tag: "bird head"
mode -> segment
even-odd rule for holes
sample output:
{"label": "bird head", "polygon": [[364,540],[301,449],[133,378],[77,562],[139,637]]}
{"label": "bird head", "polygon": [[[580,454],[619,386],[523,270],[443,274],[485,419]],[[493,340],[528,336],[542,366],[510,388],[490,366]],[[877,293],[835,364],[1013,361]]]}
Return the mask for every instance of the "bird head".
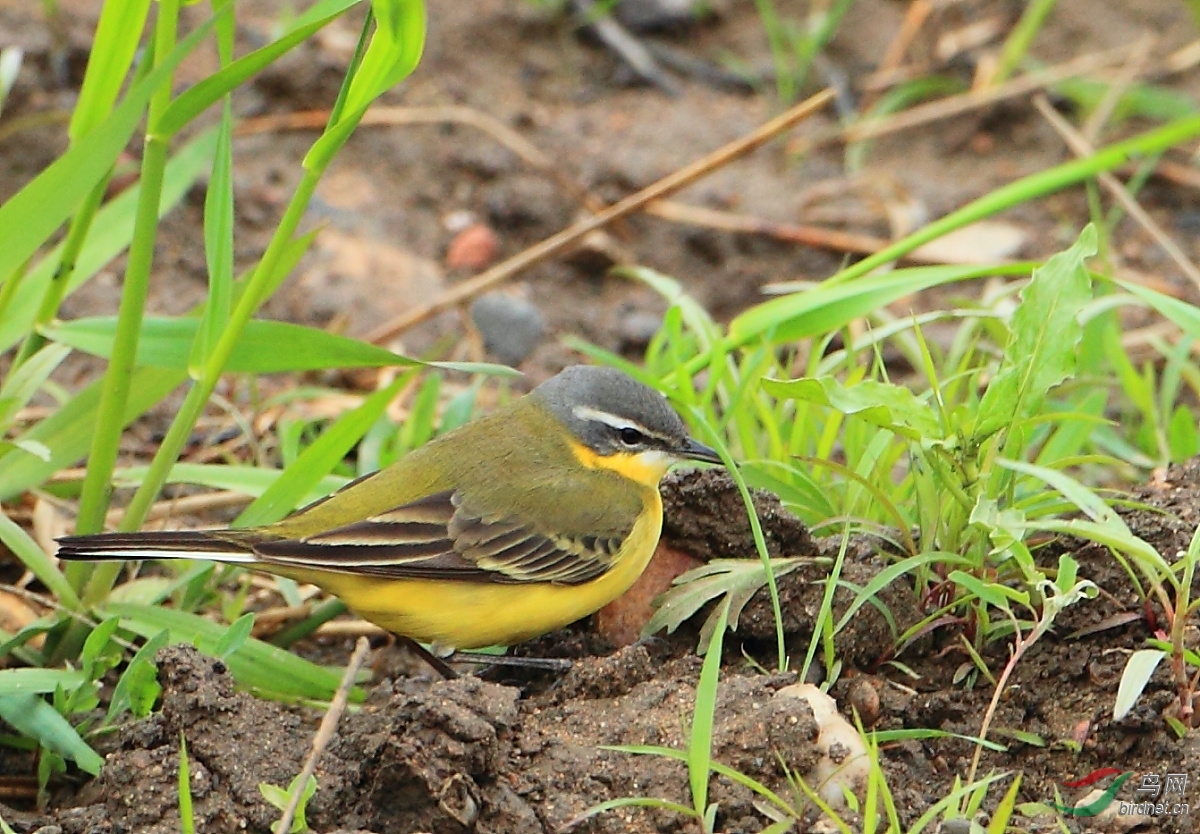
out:
{"label": "bird head", "polygon": [[639,482],[656,484],[671,464],[683,460],[722,463],[714,450],[691,437],[682,420],[663,395],[615,369],[579,365],[569,367],[534,390],[531,395],[542,403],[570,432],[576,444],[576,454],[585,465],[614,470]]}

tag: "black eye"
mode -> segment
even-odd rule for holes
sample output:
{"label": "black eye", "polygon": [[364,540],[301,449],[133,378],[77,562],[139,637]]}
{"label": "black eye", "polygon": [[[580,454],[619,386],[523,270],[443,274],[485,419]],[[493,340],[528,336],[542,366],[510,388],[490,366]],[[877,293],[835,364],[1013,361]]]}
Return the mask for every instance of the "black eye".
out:
{"label": "black eye", "polygon": [[627,446],[637,446],[645,442],[645,437],[642,432],[630,427],[626,427],[619,430],[619,437],[622,443]]}

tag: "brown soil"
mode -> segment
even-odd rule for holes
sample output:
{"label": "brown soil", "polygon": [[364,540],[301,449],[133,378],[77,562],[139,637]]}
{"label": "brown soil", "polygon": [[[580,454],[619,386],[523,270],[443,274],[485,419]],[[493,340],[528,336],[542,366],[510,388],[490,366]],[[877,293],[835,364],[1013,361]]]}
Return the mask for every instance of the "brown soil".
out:
{"label": "brown soil", "polygon": [[[595,804],[619,796],[652,796],[687,803],[687,771],[681,762],[600,749],[600,745],[651,744],[685,749],[698,672],[694,630],[597,655],[596,639],[579,628],[534,642],[531,653],[547,647],[578,658],[563,676],[525,673],[523,684],[492,682],[471,676],[445,682],[425,676],[380,681],[364,707],[346,714],[316,771],[319,789],[308,807],[308,821],[315,831],[554,832]],[[48,813],[14,815],[25,831],[52,823],[65,832],[173,832],[179,829],[177,788],[180,738],[187,742],[198,831],[266,831],[279,812],[262,800],[259,783],[285,785],[303,766],[319,716],[238,693],[223,665],[186,646],[160,652],[161,709],[150,718],[127,726],[100,747],[107,760],[100,777],[72,791],[61,785]],[[1142,646],[1149,633],[1144,621],[1075,638],[1069,635],[1118,611],[1137,608],[1125,576],[1110,557],[1094,547],[1078,546],[1073,553],[1105,592],[1096,603],[1069,609],[1018,665],[996,715],[993,736],[1009,745],[1006,753],[985,753],[981,772],[1021,771],[1021,801],[1047,801],[1062,782],[1114,763],[1136,773],[1195,772],[1200,756],[1192,740],[1174,739],[1159,716],[1175,695],[1165,668],[1158,670],[1134,712],[1119,723],[1110,718],[1124,652]],[[993,692],[986,684],[967,689],[950,681],[966,659],[954,630],[944,629],[900,654],[915,679],[886,664],[893,635],[876,609],[868,605],[835,642],[848,670],[831,690],[841,706],[879,702],[874,729],[931,728],[974,736]],[[786,771],[805,773],[815,761],[816,724],[808,707],[772,694],[796,676],[763,674],[746,661],[772,662],[767,595],[760,592],[748,606],[738,630],[727,639],[713,741],[714,758],[783,793]],[[974,748],[966,741],[946,740],[885,744],[881,758],[902,822],[909,825],[968,769]],[[803,657],[823,591],[816,566],[780,579],[790,657]],[[660,810],[627,810],[600,814],[577,829],[590,832],[693,831],[695,826],[677,813]],[[750,790],[715,777],[710,799],[720,803],[719,831],[757,831],[764,825]],[[1200,507],[1199,462],[1171,470],[1160,486],[1139,496],[1151,507]],[[1132,529],[1166,551],[1190,536],[1188,521],[1141,510],[1126,515]],[[728,479],[710,474],[668,484],[668,496],[702,492],[719,504],[733,493]],[[860,584],[880,568],[880,557],[868,547],[851,547],[844,578]],[[918,618],[909,588],[896,584],[882,596],[901,630]],[[1006,728],[1036,733],[1046,746],[1026,745],[1005,735]],[[1163,824],[1162,831],[1190,831],[1185,817]],[[846,591],[835,597],[834,616],[839,617],[851,597]],[[817,550],[831,556],[839,541],[817,541]],[[1035,817],[1027,826],[1043,830],[1052,820]],[[741,519],[715,534],[734,535]],[[990,660],[998,670],[1004,659],[999,649]],[[1065,742],[1084,738],[1078,753]]]}
{"label": "brown soil", "polygon": [[[695,629],[614,651],[584,625],[532,642],[523,653],[577,658],[570,673],[442,682],[420,677],[378,681],[365,708],[348,713],[320,763],[307,819],[315,831],[554,832],[593,805],[619,796],[652,796],[688,803],[688,773],[680,762],[599,749],[616,743],[684,747],[699,668]],[[684,78],[680,97],[622,84],[620,67],[556,15],[514,0],[432,1],[429,48],[419,71],[388,104],[476,107],[524,135],[597,198],[612,202],[754,127],[774,111],[773,101]],[[445,124],[363,128],[321,188],[310,218],[327,226],[311,255],[265,313],[362,334],[466,276],[442,265],[460,214],[494,229],[504,257],[568,225],[581,207],[569,191],[476,128]],[[198,831],[267,831],[278,813],[261,798],[259,783],[286,785],[303,765],[319,713],[257,700],[236,690],[220,663],[176,646],[160,656],[161,710],[102,742],[108,762],[98,780],[60,782],[45,812],[1,809],[18,831],[177,832],[179,739],[187,738]],[[1140,773],[1200,773],[1194,737],[1178,741],[1160,717],[1175,695],[1166,668],[1159,668],[1132,715],[1113,723],[1112,706],[1124,658],[1152,634],[1146,619],[1072,638],[1071,634],[1140,607],[1121,568],[1100,548],[1080,545],[1074,554],[1103,595],[1068,610],[1016,667],[992,727],[1009,750],[984,754],[981,772],[1021,771],[1020,802],[1051,801],[1062,782],[1108,765]],[[794,164],[779,143],[707,178],[680,199],[782,222],[811,221],[876,235],[889,234],[886,207],[937,216],[1002,183],[1061,161],[1062,143],[1022,101],[877,141],[860,176],[843,179],[841,148],[824,149]],[[834,640],[845,669],[832,691],[843,710],[878,699],[877,729],[930,728],[975,736],[993,687],[955,681],[967,658],[955,629],[937,629],[893,656],[894,630],[878,608],[868,604]],[[829,276],[844,255],[637,216],[610,232],[614,251],[679,279],[715,316],[726,319],[755,301],[766,282]],[[807,708],[771,696],[793,677],[764,675],[747,661],[773,665],[775,626],[762,593],[748,604],[726,645],[713,756],[782,792],[785,768],[803,772],[814,760],[815,723]],[[663,302],[645,287],[606,274],[608,256],[593,251],[532,269],[509,288],[533,301],[546,320],[547,334],[521,366],[535,383],[576,357],[557,338],[568,333],[636,358]],[[39,4],[0,4],[0,42],[23,45],[27,63],[4,117],[67,112],[97,11],[81,0],[64,4],[66,28],[57,38],[39,22]],[[1158,34],[1160,54],[1193,36],[1185,5],[1174,0],[1061,0],[1034,50],[1049,63]],[[274,130],[240,137],[236,144],[239,267],[261,254],[312,135]],[[740,503],[722,478],[678,477],[667,486],[667,539],[701,559],[743,555],[751,550]],[[247,117],[329,106],[357,23],[348,20],[271,71],[238,97],[237,110]],[[964,740],[889,743],[880,755],[902,822],[910,824],[967,772],[974,749]],[[156,310],[184,312],[203,296],[202,187],[168,219],[156,262]],[[1193,463],[1144,488],[1138,499],[1169,514],[1128,512],[1134,531],[1168,555],[1186,547],[1200,516],[1200,467]],[[906,9],[890,0],[861,0],[827,54],[836,70],[858,80],[876,66]],[[737,55],[755,68],[769,63],[761,28],[747,9],[729,4],[723,14],[666,43],[697,58]],[[1087,219],[1084,197],[1077,192],[1021,208],[1005,219],[1026,235],[1021,255],[1037,257],[1061,248]],[[51,120],[0,142],[0,198],[13,193],[63,149],[63,126]],[[789,655],[804,658],[820,606],[824,568],[816,560],[780,580]],[[586,832],[696,831],[695,822],[663,810],[622,810],[599,815],[577,829]],[[835,555],[841,541],[812,541],[801,525],[763,498],[767,539],[781,555]],[[766,824],[749,791],[718,777],[711,782],[720,831],[758,831]],[[1157,219],[1184,241],[1197,220],[1195,194],[1153,181],[1143,197]],[[63,317],[115,310],[122,264],[117,262],[68,301]],[[935,37],[982,15],[1012,16],[1012,3],[966,2],[931,23],[915,48],[932,54]],[[1162,255],[1127,224],[1113,243],[1127,268],[1175,276]],[[886,563],[872,543],[855,540],[847,552],[843,580],[861,587]],[[911,589],[895,582],[879,599],[900,630],[922,616]],[[415,353],[462,329],[453,314],[404,335],[404,348]],[[272,3],[244,3],[243,46],[260,41],[278,14]],[[1191,831],[1187,816],[1161,820],[1162,831]],[[1037,733],[1045,747],[1014,740],[1004,729]],[[1194,71],[1172,82],[1194,96],[1199,81]],[[805,137],[833,124],[824,117],[799,129]],[[971,54],[945,71],[969,76]],[[1000,645],[987,662],[997,672],[1007,659]],[[1026,820],[1029,830],[1050,830],[1051,819]],[[851,598],[845,589],[835,599],[835,616]],[[81,362],[68,384],[95,370]]]}

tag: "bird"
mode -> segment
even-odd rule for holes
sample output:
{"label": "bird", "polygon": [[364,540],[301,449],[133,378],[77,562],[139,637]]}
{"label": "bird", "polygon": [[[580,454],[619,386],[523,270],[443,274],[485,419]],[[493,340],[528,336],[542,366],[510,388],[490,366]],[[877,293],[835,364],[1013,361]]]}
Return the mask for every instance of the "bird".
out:
{"label": "bird", "polygon": [[671,465],[683,461],[722,463],[719,454],[690,435],[683,421],[663,395],[617,369],[577,364],[562,371],[523,396],[417,448],[387,467],[359,479],[276,523],[251,528],[77,535],[60,538],[58,556],[66,560],[207,559],[311,583],[340,598],[355,614],[401,637],[425,644],[439,658],[456,651],[511,645],[548,633],[597,611],[629,588],[648,565],[660,538],[663,514],[658,484]]}

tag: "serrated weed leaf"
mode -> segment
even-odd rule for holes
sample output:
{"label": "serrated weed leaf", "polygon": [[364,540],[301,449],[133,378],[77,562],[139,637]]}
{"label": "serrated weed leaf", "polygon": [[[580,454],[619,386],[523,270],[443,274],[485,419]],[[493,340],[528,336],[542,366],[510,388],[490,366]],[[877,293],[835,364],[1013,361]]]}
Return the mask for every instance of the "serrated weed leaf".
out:
{"label": "serrated weed leaf", "polygon": [[1048,392],[1072,374],[1075,368],[1077,350],[1083,331],[1078,315],[1091,299],[1091,282],[1083,261],[1097,252],[1095,227],[1088,225],[1070,249],[1051,258],[1040,268],[1034,271],[1029,283],[1022,292],[1020,304],[1012,317],[1010,338],[998,373],[981,400],[973,437],[978,442],[1011,425],[1036,414]]}

